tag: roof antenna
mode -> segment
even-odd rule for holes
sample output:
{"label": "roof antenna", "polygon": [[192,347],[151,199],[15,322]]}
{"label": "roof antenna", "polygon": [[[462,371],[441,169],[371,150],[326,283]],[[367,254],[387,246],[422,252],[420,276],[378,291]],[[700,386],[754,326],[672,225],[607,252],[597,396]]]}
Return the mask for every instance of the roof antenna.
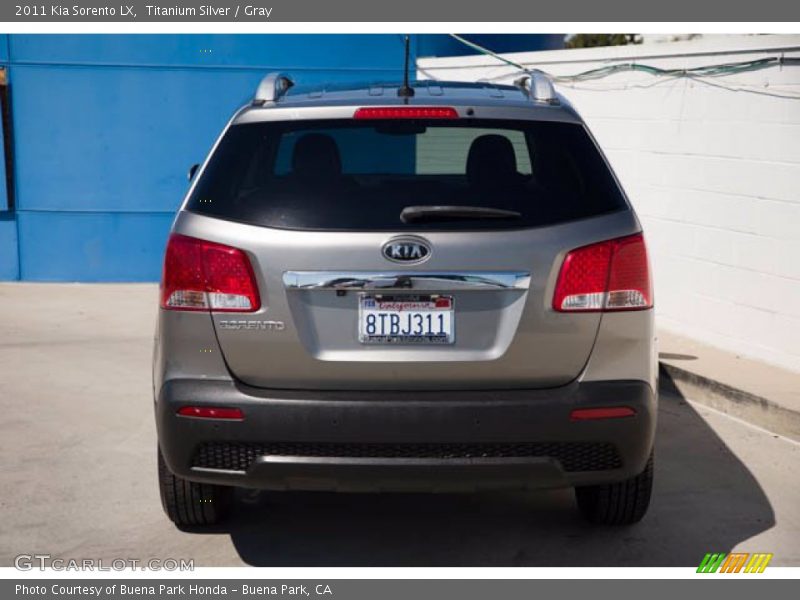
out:
{"label": "roof antenna", "polygon": [[404,51],[405,55],[404,70],[404,76],[403,85],[398,89],[397,94],[399,97],[408,98],[415,96],[415,91],[409,84],[409,65],[410,43],[410,36],[405,34],[404,39],[405,50]]}

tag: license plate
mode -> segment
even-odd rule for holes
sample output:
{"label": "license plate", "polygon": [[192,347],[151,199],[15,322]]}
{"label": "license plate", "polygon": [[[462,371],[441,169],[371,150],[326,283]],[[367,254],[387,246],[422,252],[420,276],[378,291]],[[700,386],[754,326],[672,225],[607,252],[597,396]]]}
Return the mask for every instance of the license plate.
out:
{"label": "license plate", "polygon": [[366,344],[453,344],[455,340],[454,333],[454,302],[452,296],[432,295],[417,296],[403,295],[396,296],[380,295],[364,295],[359,298],[359,342]]}

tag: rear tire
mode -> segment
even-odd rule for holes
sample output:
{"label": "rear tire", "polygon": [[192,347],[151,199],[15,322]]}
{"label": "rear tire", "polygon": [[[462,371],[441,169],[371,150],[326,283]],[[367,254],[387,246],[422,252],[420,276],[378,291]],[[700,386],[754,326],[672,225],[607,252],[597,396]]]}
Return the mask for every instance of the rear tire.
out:
{"label": "rear tire", "polygon": [[232,488],[224,486],[200,483],[189,481],[174,475],[167,467],[159,447],[158,452],[158,475],[160,494],[163,508],[168,517],[178,526],[201,526],[212,525],[222,521],[229,511],[232,498]]}
{"label": "rear tire", "polygon": [[654,458],[652,452],[642,473],[634,477],[618,483],[579,487],[575,489],[577,502],[580,511],[586,519],[595,524],[606,525],[628,525],[639,522],[646,513],[649,505],[652,491]]}

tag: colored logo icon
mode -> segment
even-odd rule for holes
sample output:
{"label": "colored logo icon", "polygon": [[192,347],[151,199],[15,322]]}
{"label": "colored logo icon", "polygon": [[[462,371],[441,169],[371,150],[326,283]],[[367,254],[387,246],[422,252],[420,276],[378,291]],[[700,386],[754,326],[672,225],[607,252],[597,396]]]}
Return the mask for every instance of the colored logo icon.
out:
{"label": "colored logo icon", "polygon": [[704,557],[697,569],[696,573],[763,573],[766,568],[773,557],[773,553],[707,553]]}

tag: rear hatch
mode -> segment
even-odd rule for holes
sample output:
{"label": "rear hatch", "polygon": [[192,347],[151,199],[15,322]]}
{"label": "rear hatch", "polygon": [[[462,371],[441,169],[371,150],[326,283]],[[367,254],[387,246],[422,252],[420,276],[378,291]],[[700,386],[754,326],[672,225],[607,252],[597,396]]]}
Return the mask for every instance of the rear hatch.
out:
{"label": "rear hatch", "polygon": [[574,248],[635,232],[639,228],[604,160],[582,125],[573,123],[445,118],[387,118],[253,122],[231,126],[211,157],[176,224],[176,232],[243,249],[253,268],[261,300],[260,309],[250,313],[213,312],[212,317],[226,364],[237,379],[258,387],[308,389],[461,389],[542,388],[565,384],[580,374],[593,348],[601,313],[560,313],[551,308],[555,281],[565,254]]}

